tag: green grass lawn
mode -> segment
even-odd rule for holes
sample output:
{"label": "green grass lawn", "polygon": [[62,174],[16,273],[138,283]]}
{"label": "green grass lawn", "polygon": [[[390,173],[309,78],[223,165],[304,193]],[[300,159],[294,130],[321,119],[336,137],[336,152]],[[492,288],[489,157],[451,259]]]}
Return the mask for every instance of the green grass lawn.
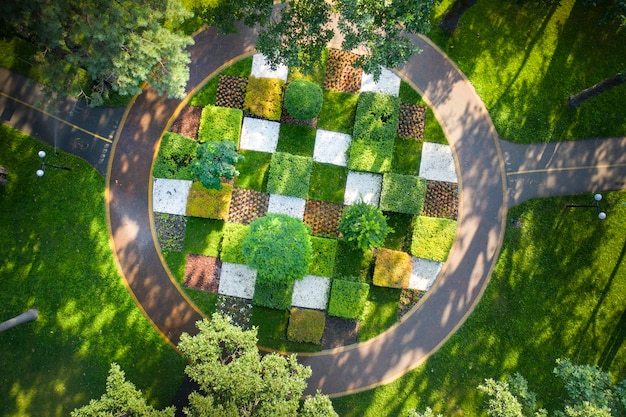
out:
{"label": "green grass lawn", "polygon": [[[522,143],[543,142],[594,137],[622,136],[626,134],[626,119],[621,112],[612,110],[626,108],[626,85],[615,88],[585,103],[574,111],[567,106],[568,97],[624,69],[624,46],[626,42],[626,30],[617,31],[615,24],[599,24],[601,11],[575,0],[563,0],[561,7],[547,7],[530,1],[521,8],[516,1],[503,0],[480,1],[466,12],[457,31],[450,37],[434,29],[429,35],[458,65],[468,77],[487,106],[499,134],[504,138]],[[447,0],[438,5],[437,14],[441,14],[453,1]]]}
{"label": "green grass lawn", "polygon": [[511,210],[507,224],[503,249],[487,290],[473,313],[457,333],[422,366],[386,386],[332,400],[340,416],[404,416],[409,409],[430,407],[446,416],[481,416],[480,408],[484,399],[475,388],[487,377],[498,379],[517,371],[528,378],[530,389],[537,392],[542,406],[553,409],[563,392],[551,372],[558,357],[569,357],[582,364],[597,364],[612,372],[616,380],[626,379],[626,351],[623,347],[626,315],[623,301],[626,297],[626,191],[605,194],[608,216],[605,221],[597,220],[593,209],[564,209],[568,203],[584,204],[590,196],[540,199],[531,201]]}
{"label": "green grass lawn", "polygon": [[72,171],[47,169],[43,178],[36,177],[35,171],[39,166],[38,150],[43,149],[51,156],[55,153],[50,147],[0,124],[0,164],[8,169],[8,185],[0,188],[0,279],[2,286],[0,293],[0,322],[33,308],[38,308],[39,320],[0,333],[0,416],[66,416],[74,409],[103,394],[110,363],[116,361],[125,370],[127,377],[143,390],[154,404],[162,407],[170,402],[182,380],[184,363],[180,356],[164,342],[140,311],[122,282],[111,251],[105,213],[104,196],[104,179],[84,161],[62,153],[47,162],[70,167]]}

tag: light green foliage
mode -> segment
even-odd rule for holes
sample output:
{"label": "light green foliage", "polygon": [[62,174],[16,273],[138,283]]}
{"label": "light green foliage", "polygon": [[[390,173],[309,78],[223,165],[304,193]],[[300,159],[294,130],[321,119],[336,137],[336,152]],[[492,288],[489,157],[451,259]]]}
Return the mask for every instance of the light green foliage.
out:
{"label": "light green foliage", "polygon": [[259,274],[255,282],[255,287],[253,299],[253,303],[256,305],[279,310],[288,310],[291,306],[293,291],[293,282],[279,282],[266,278]]}
{"label": "light green foliage", "polygon": [[334,279],[332,283],[328,309],[328,315],[351,319],[359,319],[363,313],[369,291],[369,285],[365,283],[348,281],[340,279]]}
{"label": "light green foliage", "polygon": [[570,405],[576,405],[584,403],[590,403],[600,408],[607,407],[613,402],[611,387],[613,384],[610,375],[596,366],[590,365],[578,365],[573,363],[568,359],[557,359],[557,365],[552,372],[562,380],[570,400]]}
{"label": "light green foliage", "polygon": [[235,178],[235,186],[238,188],[250,189],[262,192],[265,191],[272,155],[269,153],[250,150],[241,150],[241,154],[245,159],[237,165],[241,175]]}
{"label": "light green foliage", "polygon": [[332,277],[337,249],[337,240],[318,237],[316,236],[311,236],[312,248],[312,260],[308,272],[308,274],[326,277]]}
{"label": "light green foliage", "polygon": [[250,226],[236,223],[230,223],[226,222],[224,226],[223,233],[223,237],[220,257],[223,262],[226,262],[242,264],[246,264],[246,259],[243,254],[242,249],[243,245],[243,241],[250,231]]}
{"label": "light green foliage", "polygon": [[420,214],[422,211],[424,200],[426,193],[426,182],[424,179],[414,176],[386,173],[383,177],[380,206],[380,209],[384,211],[390,211],[409,214]]}
{"label": "light green foliage", "polygon": [[321,311],[296,308],[292,308],[290,314],[289,325],[287,335],[288,335],[288,339],[297,342],[302,342],[319,344],[323,335],[325,324],[325,314]]}
{"label": "light green foliage", "polygon": [[283,214],[268,214],[267,216],[257,219],[250,223],[250,232],[244,239],[242,246],[242,252],[247,264],[258,271],[258,279],[279,283],[290,283],[303,277],[307,272],[312,256],[310,230],[302,221]]}
{"label": "light green foliage", "polygon": [[172,417],[176,414],[174,407],[169,407],[159,411],[148,405],[140,390],[137,389],[134,384],[126,380],[125,375],[117,363],[112,363],[106,383],[106,392],[97,400],[91,400],[88,404],[71,412],[71,417],[114,417],[122,415],[130,415],[140,417]]}
{"label": "light green foliage", "polygon": [[189,217],[186,221],[184,244],[184,252],[189,253],[217,257],[219,254],[219,245],[222,239],[223,230],[225,222],[217,220]]}
{"label": "light green foliage", "polygon": [[328,397],[328,396],[322,394],[318,391],[315,396],[307,396],[304,401],[301,411],[300,416],[303,417],[339,417],[337,413],[334,411],[332,403]]}
{"label": "light green foliage", "polygon": [[198,133],[198,142],[203,143],[209,141],[220,141],[227,140],[232,142],[238,147],[243,117],[243,113],[241,110],[224,107],[219,107],[210,105],[203,108]]}
{"label": "light green foliage", "polygon": [[156,178],[177,179],[182,179],[191,180],[193,176],[188,167],[196,156],[198,146],[197,142],[178,134],[170,132],[166,132],[161,141],[159,151],[156,159],[154,163],[152,175]]}
{"label": "light green foliage", "polygon": [[411,246],[411,254],[417,257],[445,263],[456,235],[457,222],[453,220],[423,216],[418,216],[415,222]]}
{"label": "light green foliage", "polygon": [[193,182],[187,199],[186,214],[188,216],[222,220],[227,220],[233,191],[232,185],[226,184],[219,190],[205,188],[201,183]]}
{"label": "light green foliage", "polygon": [[280,120],[282,109],[282,97],[284,82],[282,79],[257,77],[251,76],[249,79],[243,107],[244,111],[265,119],[277,121]]}
{"label": "light green foliage", "polygon": [[398,288],[408,288],[412,269],[412,259],[410,255],[404,252],[391,250],[383,248],[379,248],[376,253],[376,259],[373,277],[373,284],[381,287]]}
{"label": "light green foliage", "polygon": [[[30,2],[11,2],[14,10],[1,21],[35,45],[39,51],[37,59],[46,64],[42,66],[45,78],[53,81],[50,86],[63,92],[84,97],[93,105],[99,105],[113,92],[123,96],[141,93],[141,84],[146,80],[158,93],[178,98],[184,98],[188,73],[189,53],[185,48],[194,41],[178,30],[178,25],[191,14],[178,0],[154,2],[149,1],[109,0],[86,2],[75,0],[38,0]],[[82,87],[75,84],[75,79],[84,68],[93,82],[89,89],[78,90]]]}
{"label": "light green foliage", "polygon": [[272,157],[267,186],[267,192],[273,194],[278,194],[302,198],[306,198],[308,194],[310,179],[313,166],[313,162],[312,158],[289,154],[282,152],[275,152]]}
{"label": "light green foliage", "polygon": [[285,93],[284,104],[289,114],[295,118],[302,120],[307,120],[315,118],[319,113],[321,109],[323,100],[323,94],[320,86],[304,79],[299,79],[288,84]]}
{"label": "light green foliage", "polygon": [[222,190],[222,185],[221,178],[232,179],[239,175],[239,171],[234,166],[245,158],[237,153],[233,142],[225,140],[220,142],[207,142],[201,145],[197,149],[197,156],[190,164],[189,169],[198,180],[207,188]]}
{"label": "light green foliage", "polygon": [[382,246],[388,233],[393,232],[388,225],[385,217],[379,209],[363,202],[360,202],[346,207],[338,226],[339,230],[345,241],[364,251],[372,248]]}
{"label": "light green foliage", "polygon": [[435,414],[431,408],[427,407],[424,411],[425,412],[420,412],[416,410],[412,410],[408,413],[407,417],[444,417],[440,414]]}
{"label": "light green foliage", "polygon": [[[182,334],[178,347],[190,364],[186,368],[187,375],[200,386],[201,391],[196,391],[191,397],[190,405],[185,411],[188,416],[266,416],[281,416],[294,417],[300,415],[300,398],[307,385],[306,380],[311,374],[311,369],[298,364],[295,355],[284,357],[274,353],[261,356],[257,348],[257,330],[243,330],[231,324],[229,319],[215,313],[210,321],[206,319],[197,323],[199,333],[194,336]],[[312,410],[319,410],[327,415],[333,415],[327,401],[319,399],[302,407],[302,415],[307,415]]]}

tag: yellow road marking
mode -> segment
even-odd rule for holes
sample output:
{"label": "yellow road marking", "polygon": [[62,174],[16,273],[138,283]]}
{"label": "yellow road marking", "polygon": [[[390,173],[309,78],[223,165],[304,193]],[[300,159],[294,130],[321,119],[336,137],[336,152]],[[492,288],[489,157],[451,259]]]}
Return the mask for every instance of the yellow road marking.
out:
{"label": "yellow road marking", "polygon": [[98,135],[72,123],[67,121],[44,110],[36,107],[32,105],[17,98],[11,96],[5,93],[0,91],[0,95],[8,98],[18,103],[40,112],[45,115],[52,118],[73,128],[89,135],[97,139],[102,140],[108,143],[112,143],[111,139]]}

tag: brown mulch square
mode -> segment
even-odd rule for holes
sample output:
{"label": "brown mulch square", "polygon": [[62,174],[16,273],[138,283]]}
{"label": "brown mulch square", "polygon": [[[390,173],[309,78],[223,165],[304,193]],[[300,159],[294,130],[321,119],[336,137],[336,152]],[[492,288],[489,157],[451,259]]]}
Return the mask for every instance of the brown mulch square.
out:
{"label": "brown mulch square", "polygon": [[185,106],[172,124],[170,131],[187,137],[192,139],[197,140],[202,111],[202,107],[192,106]]}
{"label": "brown mulch square", "polygon": [[269,194],[260,192],[255,190],[243,189],[234,187],[228,217],[228,221],[234,223],[248,224],[252,221],[266,215],[269,203]]}
{"label": "brown mulch square", "polygon": [[426,107],[424,106],[406,103],[400,103],[399,123],[397,129],[397,135],[404,138],[413,138],[417,140],[424,140],[424,134]]}
{"label": "brown mulch square", "polygon": [[332,90],[350,93],[360,93],[362,74],[363,72],[361,68],[355,68],[351,65],[359,58],[359,55],[350,52],[334,49],[330,49],[327,64],[326,75],[324,85],[324,90]]}
{"label": "brown mulch square", "polygon": [[355,320],[351,320],[330,316],[326,316],[326,324],[322,338],[321,344],[323,350],[335,348],[356,343],[358,342],[359,322]]}
{"label": "brown mulch square", "polygon": [[313,235],[336,238],[339,233],[338,228],[338,224],[344,210],[344,206],[339,204],[315,200],[307,200],[305,206],[304,221],[311,229]]}
{"label": "brown mulch square", "polygon": [[221,262],[218,258],[208,256],[192,254],[188,254],[186,260],[184,286],[209,292],[217,293],[219,285],[219,280],[221,268]]}
{"label": "brown mulch square", "polygon": [[220,75],[219,81],[216,94],[216,106],[228,107],[238,109],[243,109],[243,106],[245,98],[248,79],[243,77],[224,75]]}
{"label": "brown mulch square", "polygon": [[457,220],[458,212],[458,203],[459,197],[457,184],[443,181],[435,181],[429,180],[427,183],[427,187],[422,214],[428,216]]}

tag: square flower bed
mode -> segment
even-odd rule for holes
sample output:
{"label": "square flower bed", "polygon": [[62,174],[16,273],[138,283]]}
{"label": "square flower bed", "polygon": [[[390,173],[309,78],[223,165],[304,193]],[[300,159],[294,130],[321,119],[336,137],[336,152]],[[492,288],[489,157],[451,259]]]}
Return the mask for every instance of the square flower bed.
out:
{"label": "square flower bed", "polygon": [[192,185],[192,181],[186,180],[175,180],[154,178],[153,182],[152,195],[153,211],[158,212],[171,214],[184,215],[186,214],[187,199]]}
{"label": "square flower bed", "polygon": [[456,232],[457,222],[453,220],[429,217],[423,216],[419,216],[416,220],[414,228],[411,249],[411,254],[417,257],[445,263],[455,238]]}
{"label": "square flower bed", "polygon": [[215,257],[192,254],[188,254],[186,260],[184,286],[190,288],[196,289],[209,292],[217,293],[219,286],[219,281],[221,266],[221,262]]}
{"label": "square flower bed", "polygon": [[357,104],[358,102],[358,94],[353,94],[336,91],[323,90],[323,94],[324,98],[322,108],[318,117],[317,128],[332,131],[351,134],[353,130]]}
{"label": "square flower bed", "polygon": [[194,217],[188,217],[186,220],[186,227],[184,239],[184,252],[189,253],[217,257],[219,254],[219,248],[223,233],[224,222],[220,220],[209,219]]}
{"label": "square flower bed", "polygon": [[359,55],[346,51],[335,49],[329,49],[329,54],[326,69],[326,74],[324,84],[324,90],[332,90],[350,93],[360,93],[362,74],[363,72],[361,68],[356,68],[352,65],[359,57]]}
{"label": "square flower bed", "polygon": [[198,106],[186,106],[181,109],[180,113],[173,123],[170,129],[171,132],[193,139],[197,139],[200,122],[203,108]]}
{"label": "square flower bed", "polygon": [[399,121],[397,131],[397,136],[405,138],[411,138],[422,141],[424,140],[425,120],[427,108],[426,106],[406,103],[400,103]]}
{"label": "square flower bed", "polygon": [[378,207],[379,203],[382,184],[382,175],[378,174],[349,171],[347,177],[345,194],[344,195],[344,205],[350,205],[362,201],[368,204]]}
{"label": "square flower bed", "polygon": [[380,205],[380,209],[384,211],[390,211],[409,214],[420,214],[422,211],[426,190],[426,181],[418,177],[391,173],[383,174],[382,187]]}
{"label": "square flower bed", "polygon": [[219,142],[223,140],[228,140],[232,142],[238,147],[243,117],[243,113],[241,110],[224,107],[219,107],[208,105],[203,110],[197,137],[200,144],[209,141],[215,141]]}
{"label": "square flower bed", "polygon": [[337,239],[330,239],[313,236],[312,235],[311,240],[313,252],[313,257],[310,265],[309,266],[309,274],[326,277],[332,277],[337,249]]}
{"label": "square flower bed", "polygon": [[305,310],[296,308],[292,308],[290,314],[289,324],[287,332],[288,339],[292,341],[320,344],[321,339],[324,331],[325,323],[325,316],[323,312],[312,310]]}
{"label": "square flower bed", "polygon": [[304,221],[311,229],[312,234],[315,235],[325,237],[336,238],[338,234],[338,224],[343,212],[343,205],[316,200],[306,200],[304,216]]}
{"label": "square flower bed", "polygon": [[267,212],[270,213],[281,213],[302,220],[304,216],[306,200],[302,198],[296,197],[286,196],[278,194],[270,194]]}
{"label": "square flower bed", "polygon": [[276,78],[259,78],[251,76],[248,81],[246,96],[244,101],[243,110],[246,114],[250,114],[263,119],[279,121],[281,117],[282,105],[282,100],[284,81]]}
{"label": "square flower bed", "polygon": [[310,180],[308,198],[339,204],[343,204],[348,171],[345,167],[329,164],[314,162]]}
{"label": "square flower bed", "polygon": [[422,291],[426,291],[430,289],[442,268],[443,263],[416,257],[412,257],[412,270],[409,284],[409,288]]}
{"label": "square flower bed", "polygon": [[227,220],[232,196],[232,184],[224,183],[221,190],[209,189],[205,188],[200,182],[193,182],[189,192],[187,203],[186,212],[187,216]]}
{"label": "square flower bed", "polygon": [[328,295],[330,287],[330,279],[325,277],[311,275],[307,275],[301,280],[296,280],[294,283],[293,293],[291,303],[292,306],[322,310],[326,309],[328,302]]}
{"label": "square flower bed", "polygon": [[331,164],[345,167],[347,164],[347,153],[350,147],[351,141],[351,136],[348,134],[317,129],[313,154],[313,160],[317,162]]}
{"label": "square flower bed", "polygon": [[271,153],[275,151],[277,146],[279,135],[280,124],[276,122],[248,117],[244,117],[242,126],[240,144],[241,149],[252,150]]}
{"label": "square flower bed", "polygon": [[155,212],[154,217],[155,228],[157,235],[157,240],[162,251],[168,251],[181,252],[184,247],[184,242],[186,226],[186,219],[184,216],[171,214],[161,213]]}
{"label": "square flower bed", "polygon": [[398,97],[400,88],[401,78],[393,72],[381,66],[381,74],[378,81],[375,81],[373,75],[368,73],[363,73],[361,84],[361,92],[372,92],[386,94]]}
{"label": "square flower bed", "polygon": [[373,279],[373,284],[380,287],[399,288],[408,288],[410,282],[412,267],[412,259],[410,255],[405,252],[391,250],[383,248],[379,248],[376,252],[376,258]]}
{"label": "square flower bed", "polygon": [[302,198],[306,198],[308,194],[309,184],[313,162],[311,158],[280,152],[275,152],[272,157],[267,187],[267,192],[271,194],[278,194]]}
{"label": "square flower bed", "polygon": [[419,176],[428,180],[434,180],[458,183],[458,179],[452,151],[450,146],[436,143],[425,142],[422,149],[422,157],[420,165],[420,171]]}
{"label": "square flower bed", "polygon": [[265,192],[272,154],[271,153],[248,150],[242,150],[239,152],[245,159],[239,162],[236,167],[239,172],[239,176],[236,177],[233,184],[238,188],[254,190],[260,192]]}
{"label": "square flower bed", "polygon": [[285,65],[280,65],[275,69],[271,68],[263,54],[258,53],[253,55],[251,75],[256,77],[273,78],[282,79],[280,80],[286,81],[288,76],[289,69]]}
{"label": "square flower bed", "polygon": [[198,145],[197,141],[173,132],[166,132],[161,141],[158,153],[154,163],[152,174],[154,178],[189,180],[193,180],[193,174],[188,170],[188,166],[196,156]]}
{"label": "square flower bed", "polygon": [[339,279],[335,279],[332,283],[331,295],[329,301],[328,314],[334,316],[351,319],[360,319],[366,304],[369,291],[369,285],[365,283],[347,281]]}
{"label": "square flower bed", "polygon": [[248,224],[252,221],[264,216],[267,214],[270,196],[269,194],[260,192],[255,190],[251,190],[240,188],[234,188],[228,217],[228,221],[234,223]]}
{"label": "square flower bed", "polygon": [[245,265],[223,262],[221,270],[218,292],[219,294],[248,299],[252,299],[254,295],[256,276],[257,275],[256,271]]}
{"label": "square flower bed", "polygon": [[236,76],[220,75],[216,95],[216,106],[227,107],[237,109],[242,109],[245,98],[246,91],[248,80],[247,78]]}
{"label": "square flower bed", "polygon": [[458,185],[455,183],[440,181],[428,181],[424,204],[423,215],[433,217],[447,218],[449,219],[456,220],[458,215],[458,203],[459,199],[458,192]]}
{"label": "square flower bed", "polygon": [[220,258],[225,264],[226,262],[240,264],[245,264],[246,260],[242,252],[242,243],[245,236],[249,233],[250,227],[247,225],[232,223],[225,223],[223,231],[223,237]]}

